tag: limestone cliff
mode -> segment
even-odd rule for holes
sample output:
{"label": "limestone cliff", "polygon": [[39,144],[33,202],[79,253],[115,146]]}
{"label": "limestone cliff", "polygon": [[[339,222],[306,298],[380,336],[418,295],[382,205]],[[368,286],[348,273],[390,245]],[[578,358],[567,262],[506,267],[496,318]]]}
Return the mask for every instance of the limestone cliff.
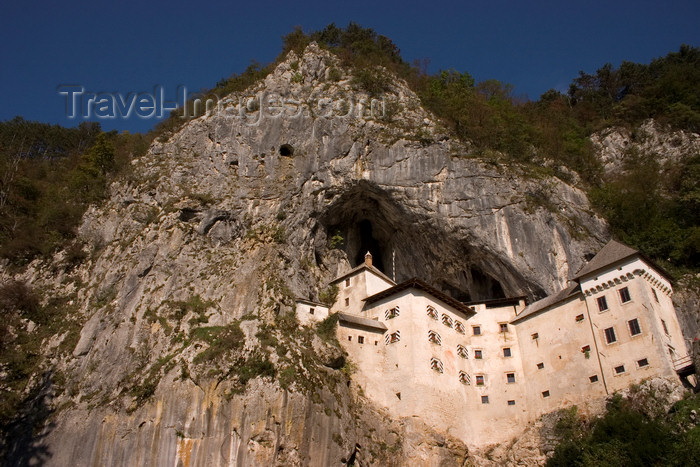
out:
{"label": "limestone cliff", "polygon": [[133,161],[130,177],[111,184],[109,201],[88,211],[79,232],[89,258],[73,268],[61,252],[51,263],[35,262],[17,277],[64,301],[73,311],[64,328],[42,346],[53,355],[43,394],[56,409],[41,439],[32,439],[25,452],[52,465],[335,465],[352,461],[376,465],[462,465],[469,456],[465,444],[426,429],[416,420],[389,420],[352,387],[352,362],[345,362],[338,346],[315,331],[300,328],[291,316],[294,296],[318,301],[331,278],[357,264],[369,249],[377,266],[398,281],[416,276],[461,300],[523,295],[535,298],[556,291],[608,237],[606,224],[592,213],[583,191],[528,168],[502,162],[498,155],[475,155],[469,146],[451,139],[404,83],[396,80],[382,93],[369,97],[334,57],[311,44],[300,58],[291,53],[264,81],[240,95],[222,96],[217,110],[187,123],[174,135],[155,141],[146,155]]}

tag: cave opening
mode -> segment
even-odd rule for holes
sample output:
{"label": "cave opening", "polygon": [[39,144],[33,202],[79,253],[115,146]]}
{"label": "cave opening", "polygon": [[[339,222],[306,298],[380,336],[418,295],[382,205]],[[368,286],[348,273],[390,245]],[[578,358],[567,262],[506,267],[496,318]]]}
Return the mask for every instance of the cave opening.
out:
{"label": "cave opening", "polygon": [[330,237],[341,236],[343,241],[330,248],[342,248],[351,268],[362,264],[368,251],[372,254],[372,265],[397,282],[404,281],[415,277],[428,283],[460,301],[470,301],[497,298],[522,294],[528,287],[521,277],[506,264],[482,249],[475,247],[469,239],[462,234],[455,235],[449,226],[439,225],[435,218],[423,217],[405,209],[385,191],[371,183],[361,181],[352,186],[346,187],[320,215],[324,245],[330,245]]}
{"label": "cave opening", "polygon": [[357,233],[359,238],[359,246],[355,255],[355,266],[364,263],[366,253],[369,252],[372,256],[373,266],[385,273],[386,273],[383,260],[383,249],[381,243],[373,236],[373,227],[371,221],[367,219],[365,219],[356,224]]}

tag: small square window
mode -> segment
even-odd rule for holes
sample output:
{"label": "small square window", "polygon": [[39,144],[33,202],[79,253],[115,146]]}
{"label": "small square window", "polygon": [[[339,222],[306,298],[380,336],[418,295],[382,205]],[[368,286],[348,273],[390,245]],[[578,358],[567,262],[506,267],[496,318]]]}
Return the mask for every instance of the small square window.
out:
{"label": "small square window", "polygon": [[345,306],[349,306],[349,298],[345,298]]}
{"label": "small square window", "polygon": [[507,373],[507,383],[514,383],[516,382],[515,375],[514,373]]}
{"label": "small square window", "polygon": [[600,312],[602,312],[608,310],[608,306],[607,301],[605,296],[600,296],[597,300],[598,307]]}
{"label": "small square window", "polygon": [[649,365],[648,359],[647,358],[643,358],[643,359],[637,361],[637,364],[639,368],[645,367]]}
{"label": "small square window", "polygon": [[348,336],[348,341],[352,341],[352,336]]}
{"label": "small square window", "polygon": [[510,406],[514,406],[515,404],[515,400],[508,400],[507,403]]}
{"label": "small square window", "polygon": [[510,357],[512,356],[510,348],[503,348],[503,356],[506,357]]}
{"label": "small square window", "polygon": [[485,396],[481,396],[481,400],[482,404],[488,404],[489,402],[489,398],[486,394]]}
{"label": "small square window", "polygon": [[575,319],[577,321],[575,322],[580,322],[584,320],[584,314],[581,314],[577,315]]}
{"label": "small square window", "polygon": [[582,353],[590,352],[591,348],[590,349],[590,345],[586,345],[582,347],[581,350]]}
{"label": "small square window", "polygon": [[499,326],[500,332],[505,333],[503,332],[508,332],[508,324],[506,323],[499,323]]}
{"label": "small square window", "polygon": [[377,346],[378,345],[378,341],[376,340],[375,339],[374,345]]}
{"label": "small square window", "polygon": [[476,375],[476,385],[478,386],[482,386],[485,384],[485,380],[483,375]]}
{"label": "small square window", "polygon": [[619,365],[614,368],[615,373],[617,374],[621,374],[625,372],[625,368],[624,365]]}
{"label": "small square window", "polygon": [[539,338],[539,334],[536,332],[537,333],[533,333],[531,336],[532,339],[535,340]]}
{"label": "small square window", "polygon": [[481,335],[481,331],[480,326],[474,326],[472,327],[473,331],[473,335]]}
{"label": "small square window", "polygon": [[622,303],[626,303],[632,300],[631,299],[631,298],[628,287],[625,287],[621,289],[620,288],[619,293],[620,299]]}
{"label": "small square window", "polygon": [[617,341],[615,331],[613,327],[609,327],[604,330],[607,344],[611,344]]}
{"label": "small square window", "polygon": [[347,278],[345,281],[345,287],[349,287],[350,285],[350,278]]}
{"label": "small square window", "polygon": [[315,313],[315,309],[314,308],[310,308],[309,312],[313,315]]}
{"label": "small square window", "polygon": [[539,362],[538,364],[537,362],[537,369],[539,370],[544,369],[544,364],[543,362]]}
{"label": "small square window", "polygon": [[550,395],[550,391],[548,390],[546,390],[542,392],[542,397],[545,398],[549,397]]}
{"label": "small square window", "polygon": [[631,335],[634,336],[641,334],[641,329],[637,318],[628,321],[628,325],[630,332]]}
{"label": "small square window", "polygon": [[598,381],[598,377],[597,375],[593,375],[589,377],[589,379],[590,383],[594,383]]}
{"label": "small square window", "polygon": [[363,344],[364,342],[364,336],[358,336],[358,342],[359,344]]}
{"label": "small square window", "polygon": [[482,359],[483,357],[482,350],[474,350],[474,358],[477,359]]}

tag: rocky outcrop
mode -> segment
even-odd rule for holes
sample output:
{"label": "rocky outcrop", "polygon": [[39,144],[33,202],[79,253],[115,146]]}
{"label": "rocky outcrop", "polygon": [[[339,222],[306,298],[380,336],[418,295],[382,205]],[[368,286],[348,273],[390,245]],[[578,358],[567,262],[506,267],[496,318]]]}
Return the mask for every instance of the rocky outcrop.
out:
{"label": "rocky outcrop", "polygon": [[43,439],[50,465],[324,465],[358,461],[363,465],[462,465],[467,455],[466,445],[411,420],[390,420],[353,389],[351,361],[340,369],[325,368],[323,356],[339,352],[338,347],[294,323],[291,312],[295,296],[316,300],[331,278],[359,263],[367,250],[373,253],[375,265],[399,281],[416,276],[461,300],[523,295],[535,298],[559,289],[608,236],[605,223],[591,212],[585,193],[557,179],[542,177],[521,166],[505,163],[495,154],[485,159],[449,137],[404,84],[394,79],[383,96],[368,96],[334,57],[311,44],[301,58],[291,53],[266,79],[246,92],[221,98],[217,111],[188,122],[168,139],[155,141],[146,155],[132,162],[132,177],[112,183],[109,201],[88,211],[79,232],[88,258],[76,268],[55,268],[63,259],[60,253],[52,264],[34,262],[21,277],[63,301],[72,310],[67,328],[43,344],[46,348],[69,349],[52,363],[58,375],[53,403],[58,409]]}

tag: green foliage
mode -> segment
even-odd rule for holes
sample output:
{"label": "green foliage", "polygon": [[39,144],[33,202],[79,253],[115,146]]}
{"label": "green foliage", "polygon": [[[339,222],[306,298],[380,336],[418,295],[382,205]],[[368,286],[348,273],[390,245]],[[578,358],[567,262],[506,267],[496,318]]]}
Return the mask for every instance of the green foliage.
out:
{"label": "green foliage", "polygon": [[604,416],[588,424],[579,418],[575,410],[565,412],[561,417],[555,429],[555,433],[560,441],[553,455],[547,462],[548,466],[581,466],[660,465],[671,465],[676,466],[695,465],[700,458],[699,441],[700,427],[691,422],[690,411],[700,409],[700,402],[696,396],[680,401],[672,410],[670,414],[654,418],[640,412],[627,401],[617,395],[610,401]]}
{"label": "green foliage", "polygon": [[141,135],[102,133],[99,124],[82,124],[75,129],[26,121],[18,117],[8,122],[0,122],[0,256],[9,259],[15,264],[24,264],[39,255],[49,255],[57,249],[68,245],[87,206],[104,199],[107,181],[128,171],[128,161],[135,154],[140,154],[147,148],[149,137]]}
{"label": "green foliage", "polygon": [[342,247],[343,243],[344,243],[344,239],[340,231],[336,230],[330,239],[330,241],[329,245],[331,249],[335,249],[341,247]]}
{"label": "green foliage", "polygon": [[222,326],[202,327],[192,330],[191,337],[195,340],[207,342],[210,346],[195,356],[193,362],[197,364],[221,360],[223,357],[241,349],[245,343],[245,336],[240,327],[240,323],[236,321],[226,326]]}
{"label": "green foliage", "polygon": [[319,301],[324,304],[331,306],[336,300],[339,290],[337,284],[331,284],[319,292]]}
{"label": "green foliage", "polygon": [[333,313],[323,320],[316,324],[316,332],[323,340],[327,341],[331,341],[336,340],[336,332],[338,320],[338,316],[337,313]]}

